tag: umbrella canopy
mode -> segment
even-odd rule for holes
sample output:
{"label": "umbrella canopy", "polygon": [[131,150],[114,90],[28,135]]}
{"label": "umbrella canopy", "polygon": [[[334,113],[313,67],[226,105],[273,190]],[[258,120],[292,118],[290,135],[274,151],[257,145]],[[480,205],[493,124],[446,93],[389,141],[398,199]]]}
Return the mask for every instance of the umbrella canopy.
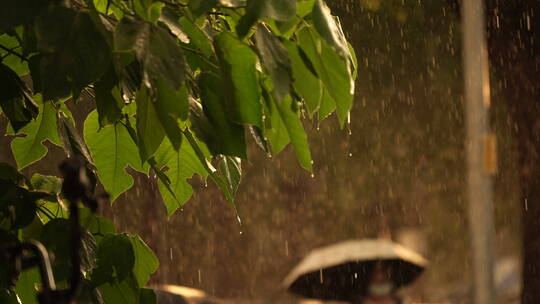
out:
{"label": "umbrella canopy", "polygon": [[390,268],[394,285],[400,287],[411,283],[421,274],[428,262],[419,254],[389,240],[377,239],[365,239],[363,240],[350,240],[314,250],[301,261],[284,280],[284,285],[289,291],[306,297],[327,300],[352,301],[365,293],[370,274],[376,263],[381,262]]}
{"label": "umbrella canopy", "polygon": [[218,303],[211,299],[204,291],[184,286],[164,284],[164,285],[151,286],[155,291],[158,304],[213,304]]}

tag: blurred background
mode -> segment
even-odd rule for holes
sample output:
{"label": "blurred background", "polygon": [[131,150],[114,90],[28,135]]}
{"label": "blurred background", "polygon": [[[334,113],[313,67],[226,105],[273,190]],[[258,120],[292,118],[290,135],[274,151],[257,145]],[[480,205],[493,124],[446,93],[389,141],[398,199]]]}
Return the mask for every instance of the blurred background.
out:
{"label": "blurred background", "polygon": [[[456,7],[443,0],[327,0],[335,15],[339,16],[347,37],[355,49],[358,60],[358,76],[350,126],[340,129],[336,117],[332,116],[321,123],[313,123],[306,115],[305,126],[310,135],[314,166],[313,174],[300,168],[290,147],[271,159],[252,142],[248,161],[243,162],[243,180],[237,195],[238,208],[242,221],[242,226],[215,185],[193,177],[194,196],[182,209],[168,218],[154,181],[136,173],[136,185],[112,206],[103,206],[101,213],[114,220],[119,230],[138,233],[158,255],[161,266],[150,282],[154,284],[177,284],[201,289],[216,297],[231,299],[237,303],[299,303],[300,299],[287,294],[280,283],[294,265],[313,248],[352,238],[387,237],[419,251],[432,263],[418,282],[403,292],[415,301],[435,303],[468,303],[470,289],[468,220],[465,196],[465,131],[463,106],[459,14]],[[492,70],[492,125],[497,136],[498,166],[495,182],[496,258],[496,279],[500,292],[500,303],[514,303],[519,297],[521,239],[519,189],[517,170],[517,150],[509,111],[502,100],[503,78]],[[25,169],[30,172],[38,167],[50,167],[56,147],[42,162]],[[13,161],[6,140],[2,138],[1,161]]]}

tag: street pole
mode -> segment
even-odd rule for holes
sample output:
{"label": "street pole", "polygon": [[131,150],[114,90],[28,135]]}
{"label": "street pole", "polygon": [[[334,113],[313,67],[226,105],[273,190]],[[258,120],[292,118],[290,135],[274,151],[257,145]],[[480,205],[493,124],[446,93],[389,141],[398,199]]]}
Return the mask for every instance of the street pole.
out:
{"label": "street pole", "polygon": [[467,137],[466,141],[468,173],[467,180],[468,184],[467,195],[469,206],[469,221],[472,253],[473,289],[473,304],[495,304],[495,294],[493,270],[494,259],[493,254],[494,225],[493,216],[493,175],[496,169],[495,139],[490,132],[489,123],[490,89],[486,42],[485,20],[483,0],[463,0],[462,5],[462,23],[464,78]]}

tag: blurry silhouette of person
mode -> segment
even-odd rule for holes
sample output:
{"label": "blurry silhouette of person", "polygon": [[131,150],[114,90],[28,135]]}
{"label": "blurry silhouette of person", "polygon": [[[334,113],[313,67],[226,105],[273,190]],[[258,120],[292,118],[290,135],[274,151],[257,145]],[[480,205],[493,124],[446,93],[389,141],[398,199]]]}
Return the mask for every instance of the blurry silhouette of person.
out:
{"label": "blurry silhouette of person", "polygon": [[397,289],[393,282],[391,268],[386,265],[382,262],[377,262],[370,274],[368,284],[366,287],[365,293],[359,301],[354,304],[402,304],[403,300],[396,294]]}

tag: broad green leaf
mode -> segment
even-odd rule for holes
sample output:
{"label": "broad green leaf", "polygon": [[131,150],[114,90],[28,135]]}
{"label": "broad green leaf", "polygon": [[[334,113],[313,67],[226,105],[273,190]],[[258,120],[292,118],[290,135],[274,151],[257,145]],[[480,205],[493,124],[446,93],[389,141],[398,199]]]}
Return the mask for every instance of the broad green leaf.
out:
{"label": "broad green leaf", "polygon": [[[39,202],[39,208],[37,212],[39,216],[40,220],[43,225],[47,224],[51,220],[57,218],[61,218],[68,219],[69,215],[68,211],[61,206],[58,202]],[[52,215],[52,219],[50,218]]]}
{"label": "broad green leaf", "polygon": [[111,284],[122,281],[129,278],[133,271],[136,261],[135,251],[132,244],[131,239],[127,234],[107,234],[101,241],[97,250],[97,264],[91,275],[92,284],[95,286],[99,286],[106,283]]}
{"label": "broad green leaf", "polygon": [[115,229],[114,225],[111,220],[97,215],[92,212],[87,208],[79,208],[80,220],[81,226],[88,230],[88,232],[92,234],[96,240],[97,243],[99,244],[105,235],[114,233]]}
{"label": "broad green leaf", "polygon": [[258,83],[256,67],[257,61],[257,55],[252,51],[250,47],[227,32],[222,32],[215,37],[214,44],[220,63],[228,99],[229,103],[228,108],[232,117],[233,121],[243,124],[251,124],[262,128],[262,107],[260,101],[260,88]]}
{"label": "broad green leaf", "polygon": [[231,121],[227,116],[226,100],[222,93],[225,89],[222,81],[217,75],[210,73],[203,73],[199,78],[198,85],[201,90],[201,97],[204,112],[212,128],[206,142],[211,151],[215,154],[221,154],[240,157],[247,158],[244,131],[243,127]]}
{"label": "broad green leaf", "polygon": [[68,219],[61,218],[48,221],[43,227],[40,240],[47,249],[49,254],[55,258],[52,261],[53,271],[55,279],[59,281],[68,278],[71,267],[71,263],[70,259],[71,257],[70,234],[70,224]]}
{"label": "broad green leaf", "polygon": [[38,304],[37,298],[39,283],[41,282],[39,272],[37,268],[32,268],[21,273],[17,281],[15,289],[18,296],[21,301],[21,304]]}
{"label": "broad green leaf", "polygon": [[312,28],[304,27],[297,34],[299,45],[313,64],[317,74],[323,82],[328,92],[335,102],[337,115],[342,127],[347,120],[352,105],[354,89],[354,83],[348,65],[348,59],[342,57],[332,48],[328,46]]}
{"label": "broad green leaf", "polygon": [[277,103],[276,106],[283,122],[286,127],[288,134],[295,151],[298,160],[301,166],[310,171],[312,171],[312,164],[311,153],[310,153],[307,135],[303,127],[298,113],[294,111],[292,103],[295,102],[289,95],[281,101]]}
{"label": "broad green leaf", "polygon": [[219,163],[219,168],[221,173],[227,181],[230,188],[230,190],[234,195],[237,191],[241,180],[241,159],[234,157],[229,157],[225,156]]}
{"label": "broad green leaf", "polygon": [[11,143],[11,148],[18,168],[21,169],[41,159],[47,154],[48,149],[42,144],[47,140],[56,145],[60,146],[60,140],[58,135],[57,126],[56,111],[53,104],[50,102],[46,102],[38,107],[40,108],[39,114],[36,120],[31,122],[21,129],[17,134],[26,134],[26,137],[16,137]]}
{"label": "broad green leaf", "polygon": [[[28,74],[29,70],[27,62],[18,56],[11,53],[3,49],[0,49],[0,56],[2,64],[6,65],[11,69],[16,72],[17,75],[22,76]],[[17,39],[7,34],[0,34],[0,44],[5,48],[10,50],[15,53],[22,55],[22,49]]]}
{"label": "broad green leaf", "polygon": [[148,281],[152,273],[156,271],[159,265],[159,261],[151,249],[141,240],[139,236],[135,235],[128,235],[133,249],[135,259],[133,269],[133,274],[137,282],[139,287],[144,287]]}
{"label": "broad green leaf", "polygon": [[69,9],[58,5],[52,5],[45,12],[36,19],[36,28],[37,46],[41,54],[39,61],[40,82],[44,100],[56,99],[67,96],[73,91],[78,92],[85,86],[97,80],[107,69],[112,56],[105,38],[94,24],[89,13],[82,10]]}
{"label": "broad green leaf", "polygon": [[165,174],[168,180],[164,180],[160,179],[158,183],[159,190],[161,194],[169,216],[173,214],[177,209],[183,206],[192,195],[192,186],[186,181],[195,174],[198,174],[205,178],[208,174],[205,168],[196,154],[190,143],[183,138],[180,150],[175,151],[168,140],[164,140],[162,144],[156,153],[156,162],[159,170],[166,168]]}
{"label": "broad green leaf", "polygon": [[[187,33],[190,38],[190,42],[195,48],[199,50],[207,57],[211,57],[214,53],[211,39],[209,38],[207,34],[200,29],[196,24],[192,23],[189,19],[183,16],[178,20],[183,30]],[[204,0],[202,1],[208,1]]]}
{"label": "broad green leaf", "polygon": [[94,84],[96,107],[99,117],[99,122],[101,127],[116,123],[122,114],[121,110],[123,105],[120,99],[119,94],[115,96],[114,90],[118,84],[118,80],[114,70],[113,64],[111,65],[105,74]]}
{"label": "broad green leaf", "polygon": [[0,90],[2,93],[0,96],[0,107],[9,120],[11,125],[16,132],[27,124],[38,115],[38,108],[32,99],[29,91],[25,85],[15,72],[5,65],[0,62]]}
{"label": "broad green leaf", "polygon": [[90,151],[96,167],[99,179],[110,196],[113,203],[119,195],[128,189],[133,185],[133,178],[125,170],[128,165],[139,171],[146,171],[141,167],[142,162],[139,156],[138,148],[131,138],[126,128],[120,123],[113,125],[106,126],[100,129],[97,112],[95,111],[89,114],[84,124],[84,137]]}
{"label": "broad green leaf", "polygon": [[330,10],[324,1],[325,0],[316,0],[312,13],[313,22],[316,30],[329,46],[333,47],[340,55],[347,59],[350,57],[348,45],[340,24],[338,18],[331,15]]}
{"label": "broad green leaf", "polygon": [[185,121],[188,115],[188,90],[186,85],[184,85],[178,90],[172,88],[162,80],[159,79],[156,81],[155,92],[154,92],[156,101],[155,105],[160,122],[167,136],[171,142],[175,150],[179,149],[181,142],[182,135],[178,120]]}
{"label": "broad green leaf", "polygon": [[44,175],[38,173],[34,173],[30,179],[33,189],[57,194],[61,192],[62,180],[56,176]]}
{"label": "broad green leaf", "polygon": [[150,6],[155,2],[151,0],[133,0],[132,2],[131,0],[131,5],[133,8],[137,16],[145,19],[146,20],[151,20],[149,13]]}
{"label": "broad green leaf", "polygon": [[240,37],[244,37],[255,23],[260,19],[270,18],[279,21],[286,21],[294,17],[296,13],[296,0],[248,0],[247,3],[246,14],[241,19],[236,29]]}
{"label": "broad green leaf", "polygon": [[[190,41],[190,37],[188,37],[181,26],[178,21],[180,17],[171,9],[165,6],[161,11],[159,18],[159,22],[163,23],[170,31],[174,35],[182,42],[188,44]],[[159,3],[162,4],[164,3]]]}
{"label": "broad green leaf", "polygon": [[[160,2],[153,2],[148,8],[147,10],[148,14],[148,21],[153,22],[151,23],[156,23],[158,20],[163,21],[161,18],[163,15],[163,10],[167,10],[168,9],[164,9],[165,5],[164,3]],[[169,20],[164,22],[166,26],[172,25],[167,21],[171,21]],[[169,29],[176,35],[178,32],[171,28]],[[185,37],[185,35],[180,35],[179,38],[181,37]]]}
{"label": "broad green leaf", "polygon": [[216,0],[190,0],[188,6],[191,12],[195,17],[199,17],[206,13],[216,6],[218,1]]}
{"label": "broad green leaf", "polygon": [[216,170],[206,158],[200,144],[193,136],[189,130],[185,130],[184,134],[187,140],[193,149],[196,155],[205,169],[208,174],[224,194],[227,201],[234,210],[237,216],[237,220],[241,223],[241,220],[236,207],[236,202],[233,194],[230,189],[231,189],[227,182]]}
{"label": "broad green leaf", "polygon": [[118,283],[106,283],[100,286],[99,289],[101,293],[106,304],[139,304],[139,289],[136,282],[134,278],[130,277]]}
{"label": "broad green leaf", "polygon": [[311,115],[318,110],[321,102],[323,89],[321,80],[306,66],[306,61],[302,58],[299,47],[290,41],[285,41],[285,45],[287,48],[292,64],[292,70],[294,82],[293,85],[296,91],[304,101],[304,102],[309,113]]}
{"label": "broad green leaf", "polygon": [[[71,267],[72,269],[71,258],[71,243],[70,239],[71,231],[71,224],[69,220],[61,218],[59,219],[54,219],[48,222],[43,227],[40,239],[43,244],[54,259],[52,265],[55,278],[58,281],[62,281],[70,277]],[[95,240],[88,234],[86,230],[81,230],[81,246],[79,250],[81,271],[86,272],[94,267],[96,244],[95,246]]]}
{"label": "broad green leaf", "polygon": [[155,107],[155,105],[148,95],[146,87],[142,87],[138,93],[136,98],[137,110],[137,121],[136,125],[138,138],[138,145],[141,159],[144,163],[153,155],[163,140],[165,133],[163,128],[159,120]]}
{"label": "broad green leaf", "polygon": [[266,70],[272,79],[274,84],[274,93],[279,100],[282,100],[286,95],[290,94],[290,90],[292,74],[291,69],[291,60],[287,51],[280,39],[273,35],[263,26],[258,26],[255,35],[255,40],[258,53]]}
{"label": "broad green leaf", "polygon": [[21,229],[19,235],[19,240],[23,242],[26,242],[32,240],[36,240],[40,238],[42,231],[44,225],[40,219],[36,216],[31,223],[27,226]]}
{"label": "broad green leaf", "polygon": [[336,108],[336,105],[333,98],[330,95],[327,89],[325,88],[324,87],[323,91],[320,108],[318,112],[318,116],[319,120],[322,120],[329,116]]}
{"label": "broad green leaf", "polygon": [[264,133],[270,144],[272,148],[272,153],[275,155],[282,151],[290,141],[290,139],[285,125],[282,120],[272,96],[265,87],[263,91],[263,96],[265,100],[265,116],[266,116]]}
{"label": "broad green leaf", "polygon": [[116,50],[121,51],[134,51],[138,60],[143,64],[143,82],[148,88],[152,88],[154,82],[158,79],[162,79],[168,83],[172,88],[179,89],[183,82],[185,77],[185,61],[182,50],[171,34],[164,29],[147,22],[143,20],[126,17],[120,23],[117,27],[114,37]]}

